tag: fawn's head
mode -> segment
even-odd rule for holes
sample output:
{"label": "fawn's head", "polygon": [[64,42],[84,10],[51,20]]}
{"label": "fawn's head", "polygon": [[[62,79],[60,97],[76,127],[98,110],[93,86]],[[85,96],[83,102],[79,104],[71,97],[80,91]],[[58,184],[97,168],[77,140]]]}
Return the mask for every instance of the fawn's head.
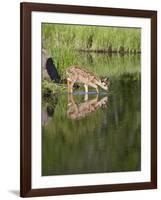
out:
{"label": "fawn's head", "polygon": [[101,81],[101,86],[104,90],[108,90],[109,82],[109,78],[105,77],[106,78],[102,78]]}

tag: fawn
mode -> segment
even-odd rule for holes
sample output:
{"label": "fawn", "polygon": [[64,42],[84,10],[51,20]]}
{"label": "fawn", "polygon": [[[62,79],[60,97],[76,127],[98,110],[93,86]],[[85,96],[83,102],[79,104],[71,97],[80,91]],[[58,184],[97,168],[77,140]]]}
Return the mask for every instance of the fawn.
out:
{"label": "fawn", "polygon": [[96,89],[97,93],[99,93],[98,86],[107,91],[108,89],[108,84],[109,82],[107,78],[101,79],[85,69],[82,68],[77,66],[70,66],[66,71],[67,78],[68,90],[69,93],[73,93],[73,86],[75,82],[83,83],[85,88],[85,92],[88,93],[88,86],[92,87]]}

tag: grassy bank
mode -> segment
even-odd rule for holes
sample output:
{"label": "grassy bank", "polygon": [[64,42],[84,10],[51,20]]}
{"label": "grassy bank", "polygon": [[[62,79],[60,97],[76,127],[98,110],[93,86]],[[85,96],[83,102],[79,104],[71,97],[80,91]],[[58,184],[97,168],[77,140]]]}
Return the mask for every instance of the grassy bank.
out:
{"label": "grassy bank", "polygon": [[141,35],[141,29],[133,28],[123,28],[111,27],[91,26],[69,25],[44,24],[42,24],[42,28],[43,48],[48,49],[49,53],[51,53],[53,49],[62,48],[81,50],[88,51],[98,51],[103,52],[101,51],[110,52],[139,52],[141,51],[140,47]]}
{"label": "grassy bank", "polygon": [[62,78],[66,78],[65,69],[68,67],[72,65],[77,65],[87,69],[88,70],[94,73],[98,76],[109,76],[107,77],[114,76],[119,76],[124,73],[126,72],[127,73],[140,72],[140,55],[135,55],[127,56],[129,55],[121,56],[118,54],[110,56],[106,54],[85,53],[81,53],[76,51],[72,51],[68,49],[62,49],[58,48],[60,49],[53,49],[51,54],[52,56],[59,73]]}
{"label": "grassy bank", "polygon": [[[53,57],[59,73],[61,77],[61,79],[66,79],[66,76],[65,69],[72,64],[73,65],[78,65],[83,67],[100,77],[109,77],[111,80],[111,77],[116,77],[118,80],[121,75],[126,74],[133,74],[135,77],[137,81],[138,79],[138,74],[139,74],[141,70],[140,65],[140,55],[130,56],[126,55],[124,56],[116,55],[110,56],[112,57],[102,54],[97,54],[93,53],[93,54],[74,52],[66,50],[55,50],[57,51],[53,51]],[[66,85],[64,84],[53,84],[53,81],[42,80],[42,90],[43,94],[48,93],[49,90],[54,92],[55,93],[59,93],[65,91],[66,91]]]}
{"label": "grassy bank", "polygon": [[[136,73],[140,72],[140,54],[136,54],[136,52],[140,52],[141,33],[141,29],[131,28],[102,27],[90,26],[66,25],[46,24],[42,24],[42,48],[47,50],[48,53],[53,59],[57,69],[62,79],[66,79],[65,69],[72,65],[77,65],[87,69],[95,74],[100,77],[110,77],[114,76],[117,77],[125,73]],[[44,81],[42,85],[43,93],[49,90],[57,93],[58,92],[66,90],[63,85],[57,85],[50,82]]]}

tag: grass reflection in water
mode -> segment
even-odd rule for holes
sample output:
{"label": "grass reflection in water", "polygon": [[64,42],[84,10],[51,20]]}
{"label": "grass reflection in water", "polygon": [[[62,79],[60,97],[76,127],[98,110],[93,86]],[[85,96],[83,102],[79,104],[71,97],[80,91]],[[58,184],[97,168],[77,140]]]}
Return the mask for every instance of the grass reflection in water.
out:
{"label": "grass reflection in water", "polygon": [[92,93],[88,95],[88,98],[78,92],[73,96],[69,96],[66,94],[52,95],[48,97],[47,104],[43,103],[42,114],[48,116],[41,118],[46,120],[42,127],[42,176],[53,175],[70,174],[114,172],[129,171],[135,171],[140,170],[140,159],[141,155],[140,150],[141,138],[140,127],[141,129],[140,118],[140,72],[137,73],[125,73],[117,77],[110,77],[110,90],[108,95],[97,95]]}

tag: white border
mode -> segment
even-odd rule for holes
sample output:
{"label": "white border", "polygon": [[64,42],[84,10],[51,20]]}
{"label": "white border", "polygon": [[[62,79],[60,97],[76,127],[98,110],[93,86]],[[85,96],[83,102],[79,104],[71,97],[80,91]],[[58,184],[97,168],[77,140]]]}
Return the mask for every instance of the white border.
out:
{"label": "white border", "polygon": [[[123,183],[150,182],[150,162],[151,158],[150,151],[151,153],[150,119],[150,93],[151,95],[150,86],[151,82],[150,81],[150,52],[150,19],[143,18],[125,17],[101,16],[92,15],[70,14],[54,13],[36,12],[32,12],[32,188],[44,188],[88,185],[110,184]],[[141,171],[137,172],[102,173],[94,174],[73,175],[51,176],[41,176],[41,22],[71,24],[100,25],[106,26],[129,27],[138,27],[142,29],[141,34],[141,48],[142,52],[141,57]]]}

